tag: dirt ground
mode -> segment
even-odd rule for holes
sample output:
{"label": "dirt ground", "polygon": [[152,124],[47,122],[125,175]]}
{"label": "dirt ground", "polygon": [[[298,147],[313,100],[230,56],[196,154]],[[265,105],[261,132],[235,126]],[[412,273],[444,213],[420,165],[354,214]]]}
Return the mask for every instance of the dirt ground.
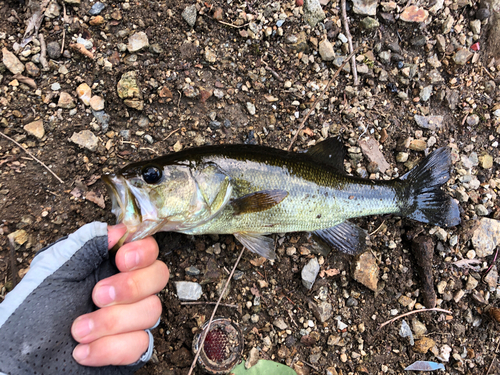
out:
{"label": "dirt ground", "polygon": [[[403,174],[429,151],[442,146],[453,146],[456,168],[446,190],[455,197],[468,177],[479,180],[479,187],[465,189],[468,197],[460,201],[462,225],[447,229],[445,238],[435,237],[436,228],[390,215],[354,220],[371,234],[370,250],[375,256],[381,274],[376,293],[353,279],[353,258],[335,251],[323,258],[310,252],[314,245],[303,232],[276,236],[278,260],[257,265],[258,256],[246,251],[238,267],[240,277],[232,282],[225,302],[239,307],[220,307],[217,314],[238,321],[245,338],[244,357],[254,347],[261,349],[260,356],[292,366],[299,373],[324,374],[332,366],[340,374],[403,374],[405,367],[418,360],[437,361],[446,345],[451,351],[445,374],[500,374],[498,324],[486,311],[499,305],[500,293],[481,279],[495,256],[482,257],[476,270],[452,266],[452,262],[468,258],[472,224],[482,217],[500,219],[500,211],[495,193],[499,174],[498,132],[495,114],[500,78],[495,61],[481,50],[463,66],[453,60],[460,43],[468,48],[473,37],[469,27],[481,6],[477,2],[449,1],[426,24],[401,22],[398,15],[410,2],[399,1],[394,9],[377,13],[378,28],[362,30],[361,19],[347,2],[353,44],[360,47],[358,63],[368,68],[354,88],[352,73],[341,72],[294,142],[293,151],[302,152],[327,136],[341,135],[348,152],[345,168],[354,175],[389,179]],[[332,0],[323,4],[327,19],[314,28],[305,25],[295,0],[278,2],[215,0],[203,2],[162,0],[108,1],[98,22],[88,13],[93,3],[84,0],[79,4],[65,4],[67,17],[44,18],[40,28],[47,45],[56,40],[66,53],[49,59],[49,68],[31,76],[38,87],[30,87],[0,65],[0,131],[22,144],[62,179],[62,184],[11,141],[0,136],[0,287],[3,296],[10,290],[12,277],[7,234],[24,229],[26,236],[15,252],[20,277],[25,274],[36,250],[94,220],[115,223],[100,175],[130,163],[186,148],[204,145],[253,143],[286,149],[312,103],[336,70],[332,63],[321,60],[317,43],[327,36],[339,56],[347,54],[338,36],[342,32],[339,2]],[[162,250],[160,258],[171,268],[171,282],[160,294],[164,307],[161,324],[155,331],[155,357],[139,374],[186,374],[193,358],[191,347],[194,334],[210,316],[213,305],[182,305],[176,296],[173,281],[194,280],[203,285],[202,301],[217,301],[217,288],[232,268],[242,246],[231,235],[189,237],[175,232],[156,235]],[[443,282],[446,289],[437,295],[439,308],[451,311],[418,313],[406,318],[411,327],[421,324],[427,329],[421,336],[434,341],[429,350],[419,351],[400,335],[401,319],[380,329],[382,322],[423,305],[422,283],[407,234],[418,230],[430,234],[436,244],[432,271],[436,285]],[[0,1],[0,46],[12,51],[22,40],[30,14],[25,2]],[[116,87],[124,72],[135,71],[144,106],[142,111],[128,107],[119,96]],[[110,116],[108,128],[97,123],[90,108],[78,99],[77,87],[85,81],[105,102],[104,112]],[[377,172],[359,149],[359,141],[368,136],[377,140],[390,167],[385,173]],[[320,274],[311,290],[303,288],[300,271],[312,257],[320,258],[321,270],[338,269],[339,275]],[[421,89],[429,84],[429,73],[434,69],[426,60],[436,54],[442,80],[433,84],[433,96],[427,101],[420,99]],[[93,151],[69,141],[73,133],[89,129],[99,138]],[[131,34],[141,31],[147,35],[150,47],[131,54],[124,46]],[[443,115],[442,125],[438,130],[421,129],[414,120],[415,115]],[[321,324],[309,306],[324,300],[334,306],[331,318]],[[94,59],[89,59],[68,46],[80,36],[93,42]],[[180,14],[193,3],[199,11],[192,29]],[[26,130],[24,126],[42,119],[45,134],[38,138]],[[68,92],[74,99],[75,108],[60,108],[60,92]],[[475,43],[487,44],[488,26],[485,21]],[[445,34],[442,25],[452,15],[455,29]],[[188,276],[184,270],[192,265],[202,271],[199,276]],[[437,35],[447,40],[445,51],[438,51]],[[22,47],[18,55],[25,65],[36,53],[22,55]],[[391,49],[393,58],[386,62],[378,56]],[[467,167],[474,151],[480,160]],[[493,161],[491,166],[482,164],[486,153]],[[274,324],[279,318],[285,322],[285,330]],[[409,161],[397,161],[399,154],[406,153]],[[469,289],[470,277],[479,282]],[[105,208],[97,205],[104,196]],[[276,22],[286,17],[280,28]]]}

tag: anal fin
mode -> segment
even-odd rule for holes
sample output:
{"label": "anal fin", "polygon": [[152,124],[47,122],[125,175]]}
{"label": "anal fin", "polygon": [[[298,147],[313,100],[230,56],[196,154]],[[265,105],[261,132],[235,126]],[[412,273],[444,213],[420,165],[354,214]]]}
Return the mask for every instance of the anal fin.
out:
{"label": "anal fin", "polygon": [[276,256],[274,248],[274,240],[261,234],[257,233],[242,232],[234,233],[234,235],[239,242],[244,246],[251,251],[260,255],[270,260],[275,260]]}
{"label": "anal fin", "polygon": [[333,227],[322,230],[315,231],[312,233],[329,245],[344,253],[351,255],[355,255],[364,251],[366,244],[367,232],[355,224],[346,221]]}

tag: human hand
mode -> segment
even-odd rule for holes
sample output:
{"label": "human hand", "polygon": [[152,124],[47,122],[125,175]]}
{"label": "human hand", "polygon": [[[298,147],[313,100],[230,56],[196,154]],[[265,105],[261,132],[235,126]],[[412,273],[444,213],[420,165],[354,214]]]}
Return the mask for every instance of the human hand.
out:
{"label": "human hand", "polygon": [[[151,327],[157,320],[159,313],[157,298],[151,296],[164,286],[168,278],[168,271],[165,265],[155,260],[158,248],[151,238],[126,245],[119,250],[116,260],[118,268],[109,260],[108,245],[117,241],[124,229],[119,227],[111,229],[108,243],[108,227],[106,223],[95,222],[84,226],[74,233],[57,241],[38,252],[31,264],[28,272],[14,290],[7,294],[0,307],[0,373],[20,375],[66,373],[78,375],[117,374],[131,374],[143,365],[150,357],[153,345],[151,333],[142,331],[144,327]],[[89,334],[75,333],[81,343],[88,348],[88,353],[86,365],[79,364],[71,355],[78,343],[72,336],[72,324],[80,316],[92,317],[93,328]],[[110,358],[115,365],[106,366],[95,350]],[[146,335],[150,337],[151,344],[145,354],[145,339]],[[109,290],[114,290],[114,301],[108,299],[113,295]],[[106,288],[108,300],[103,299]],[[90,367],[93,365],[106,367]]]}
{"label": "human hand", "polygon": [[[168,267],[162,262],[157,260],[158,254],[158,245],[151,236],[141,240],[128,243],[122,246],[118,251],[115,259],[116,265],[120,272],[97,283],[92,294],[93,301],[100,309],[77,318],[72,325],[71,332],[74,339],[80,343],[73,351],[73,356],[78,363],[88,366],[126,365],[137,362],[150,346],[150,337],[145,330],[154,326],[160,317],[162,309],[160,299],[154,294],[164,289],[169,277]],[[108,248],[111,249],[125,233],[126,228],[121,225],[108,227]]]}

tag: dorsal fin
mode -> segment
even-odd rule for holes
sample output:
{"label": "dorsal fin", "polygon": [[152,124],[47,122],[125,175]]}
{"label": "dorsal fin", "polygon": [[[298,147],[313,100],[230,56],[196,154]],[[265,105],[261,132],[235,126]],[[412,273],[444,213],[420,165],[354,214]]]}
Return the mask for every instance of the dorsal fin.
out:
{"label": "dorsal fin", "polygon": [[345,174],[344,166],[343,162],[345,157],[345,149],[339,137],[334,138],[329,138],[317,144],[309,149],[307,153],[311,158],[320,163],[328,165],[334,168],[338,172]]}

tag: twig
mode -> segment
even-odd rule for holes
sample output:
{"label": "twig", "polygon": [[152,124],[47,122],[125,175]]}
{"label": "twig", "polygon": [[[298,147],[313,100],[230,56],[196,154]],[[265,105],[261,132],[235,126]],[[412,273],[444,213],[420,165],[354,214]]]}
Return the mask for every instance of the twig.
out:
{"label": "twig", "polygon": [[91,59],[94,59],[94,55],[91,51],[87,50],[85,46],[83,44],[79,43],[72,43],[74,44],[69,44],[69,47],[74,50],[79,52],[81,54]]}
{"label": "twig", "polygon": [[66,9],[64,1],[62,2],[63,8],[63,34],[61,50],[60,52],[61,54],[62,55],[64,51],[65,41],[65,32],[66,14]]}
{"label": "twig", "polygon": [[305,123],[321,98],[322,98],[324,94],[329,88],[335,79],[351,57],[359,50],[359,47],[354,51],[345,59],[341,65],[334,74],[321,93],[315,100],[312,106],[310,107],[308,112],[300,124],[298,129],[292,140],[289,145],[288,150],[290,150],[298,136],[299,132],[304,128]]}
{"label": "twig", "polygon": [[[346,0],[341,0],[341,5],[342,17],[345,31],[347,39],[348,39],[349,51],[352,54],[353,50],[352,37],[349,28],[346,11]],[[351,56],[351,68],[353,75],[354,85],[356,86],[359,84],[358,79],[357,73],[356,60],[354,55]]]}
{"label": "twig", "polygon": [[385,223],[385,218],[378,228],[376,228],[373,232],[369,233],[370,236],[374,235],[376,233],[380,230],[381,230],[381,229]]}
{"label": "twig", "polygon": [[497,259],[498,254],[499,250],[499,248],[497,248],[494,258],[491,264],[484,274],[486,276],[493,266],[494,266]]}
{"label": "twig", "polygon": [[[486,375],[488,375],[496,359],[496,357],[494,356],[485,374]],[[496,348],[494,354],[496,353],[500,345],[500,340],[498,340],[498,343]]]}
{"label": "twig", "polygon": [[154,152],[157,156],[158,155],[160,154],[155,150],[151,148],[145,147],[141,147],[140,150],[146,150]]}
{"label": "twig", "polygon": [[481,66],[482,70],[493,80],[496,78],[483,66]]}
{"label": "twig", "polygon": [[176,132],[180,130],[182,128],[177,128],[179,129],[174,130],[167,135],[168,136],[164,138],[163,141],[167,140],[168,138]]}
{"label": "twig", "polygon": [[400,315],[380,325],[382,326],[378,327],[381,328],[388,324],[389,324],[403,317],[417,313],[424,312],[434,311],[443,312],[450,314],[452,314],[452,312],[451,311],[438,308],[432,308],[428,309],[424,309],[414,310]]}
{"label": "twig", "polygon": [[35,160],[50,172],[60,183],[64,184],[64,181],[57,176],[50,168],[38,159],[29,151],[23,147],[17,142],[3,133],[1,131],[0,134],[1,135],[15,144],[19,147]]}
{"label": "twig", "polygon": [[490,364],[490,365],[487,370],[485,374],[486,375],[488,375],[496,359],[496,357],[494,356]]}
{"label": "twig", "polygon": [[207,326],[203,333],[199,344],[199,348],[191,365],[188,375],[191,375],[195,367],[200,354],[203,349],[203,347],[207,334],[210,330],[210,327],[218,307],[232,278],[238,264],[243,254],[245,247],[243,247],[234,265],[230,275],[227,280],[216,304],[213,311]]}
{"label": "twig", "polygon": [[13,287],[15,287],[16,286],[18,282],[17,278],[18,274],[16,262],[15,249],[15,244],[14,239],[12,235],[9,235],[8,238],[10,247],[11,265],[12,277]]}
{"label": "twig", "polygon": [[249,25],[249,23],[243,25],[237,26],[239,25],[235,25],[221,21],[217,21],[220,23],[227,26],[235,28],[241,28],[245,27]]}
{"label": "twig", "polygon": [[[213,305],[217,304],[217,302],[181,302],[181,305]],[[230,304],[222,304],[222,303],[218,305],[221,306],[233,308],[238,308],[238,305]]]}
{"label": "twig", "polygon": [[302,361],[302,362],[313,369],[317,372],[319,373],[320,372],[318,368],[307,362],[303,360]]}
{"label": "twig", "polygon": [[179,97],[178,103],[177,104],[177,108],[179,108],[181,99],[182,97],[182,92],[179,90],[177,90],[180,96]]}
{"label": "twig", "polygon": [[46,44],[44,39],[44,35],[40,33],[38,36],[40,44],[40,62],[42,66],[44,71],[48,71],[49,70],[49,66],[46,57]]}

